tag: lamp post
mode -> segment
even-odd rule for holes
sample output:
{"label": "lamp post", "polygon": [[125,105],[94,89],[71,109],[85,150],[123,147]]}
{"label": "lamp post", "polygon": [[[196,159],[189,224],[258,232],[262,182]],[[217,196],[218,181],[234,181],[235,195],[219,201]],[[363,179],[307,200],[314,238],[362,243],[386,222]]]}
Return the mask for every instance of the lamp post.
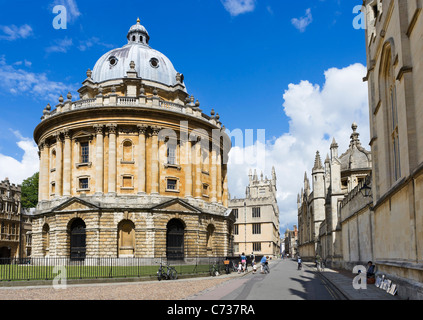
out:
{"label": "lamp post", "polygon": [[371,190],[373,189],[365,182],[361,188],[360,187],[360,191],[365,198],[372,197]]}

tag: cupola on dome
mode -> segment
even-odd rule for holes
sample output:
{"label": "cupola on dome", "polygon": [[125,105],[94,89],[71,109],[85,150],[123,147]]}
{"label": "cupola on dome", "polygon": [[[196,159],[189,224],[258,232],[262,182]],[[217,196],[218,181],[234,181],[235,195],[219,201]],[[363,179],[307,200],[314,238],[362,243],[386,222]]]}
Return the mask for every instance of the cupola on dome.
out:
{"label": "cupola on dome", "polygon": [[102,56],[96,63],[92,72],[92,81],[99,83],[114,79],[118,79],[125,78],[130,67],[131,60],[135,62],[135,70],[140,78],[170,86],[174,86],[180,83],[177,79],[179,74],[175,69],[172,63],[165,55],[158,51],[153,49],[149,45],[150,37],[145,27],[140,24],[139,18],[136,24],[129,29],[127,36],[128,43],[121,48],[113,49]]}

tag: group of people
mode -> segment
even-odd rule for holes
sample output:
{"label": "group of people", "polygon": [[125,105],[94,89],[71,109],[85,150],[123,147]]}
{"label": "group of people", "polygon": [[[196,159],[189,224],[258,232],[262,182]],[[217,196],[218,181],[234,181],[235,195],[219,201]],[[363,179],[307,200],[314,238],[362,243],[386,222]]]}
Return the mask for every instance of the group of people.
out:
{"label": "group of people", "polygon": [[[247,264],[247,258],[244,252],[243,252],[240,257],[240,261],[241,260],[238,265],[238,273],[244,272],[248,271]],[[255,256],[253,252],[250,254],[251,265],[253,269],[253,273],[254,275],[257,271],[257,265],[255,261]],[[261,273],[264,273],[264,266],[269,263],[268,262],[269,257],[264,255],[260,261],[261,267]]]}

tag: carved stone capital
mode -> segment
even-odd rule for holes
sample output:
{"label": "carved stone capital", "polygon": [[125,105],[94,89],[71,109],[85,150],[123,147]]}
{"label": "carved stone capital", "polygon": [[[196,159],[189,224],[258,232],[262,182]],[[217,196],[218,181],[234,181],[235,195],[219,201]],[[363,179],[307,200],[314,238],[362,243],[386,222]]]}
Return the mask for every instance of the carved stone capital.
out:
{"label": "carved stone capital", "polygon": [[65,129],[63,132],[63,134],[65,139],[71,139],[70,129],[69,131],[69,129]]}
{"label": "carved stone capital", "polygon": [[116,134],[117,130],[117,124],[107,124],[106,126],[109,133],[110,134]]}
{"label": "carved stone capital", "polygon": [[139,134],[143,134],[145,135],[148,128],[148,126],[146,125],[137,125],[137,126],[139,133]]}
{"label": "carved stone capital", "polygon": [[94,129],[97,135],[102,134],[103,134],[103,131],[104,125],[101,125],[97,124],[93,126]]}
{"label": "carved stone capital", "polygon": [[152,126],[151,129],[152,130],[151,135],[154,136],[158,136],[159,133],[162,128],[157,126]]}

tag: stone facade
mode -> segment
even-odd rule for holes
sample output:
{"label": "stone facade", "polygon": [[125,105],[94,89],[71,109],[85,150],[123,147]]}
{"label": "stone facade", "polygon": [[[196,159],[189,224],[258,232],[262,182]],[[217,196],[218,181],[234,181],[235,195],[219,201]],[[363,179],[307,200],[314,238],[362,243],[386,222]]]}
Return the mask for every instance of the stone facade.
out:
{"label": "stone facade", "polygon": [[84,257],[166,257],[223,256],[231,252],[233,219],[228,208],[227,173],[227,159],[231,144],[218,115],[212,110],[211,115],[204,114],[200,108],[200,103],[187,94],[182,74],[176,72],[168,59],[148,45],[149,35],[139,21],[128,32],[128,44],[122,48],[112,50],[101,58],[92,71],[88,70],[86,79],[79,90],[81,100],[74,101],[69,93],[66,102],[61,96],[54,110],[48,105],[44,110],[41,123],[35,128],[34,137],[40,149],[40,168],[39,201],[33,222],[33,256],[54,256],[67,257],[80,254]]}
{"label": "stone facade", "polygon": [[421,87],[423,80],[423,25],[421,0],[397,1],[369,1],[364,1],[364,7],[367,17],[366,41],[368,72],[365,78],[369,87],[369,105],[371,133],[371,147],[374,158],[373,165],[373,179],[372,183],[374,219],[374,259],[380,273],[384,274],[399,285],[398,295],[407,298],[423,298],[423,170],[423,91]]}
{"label": "stone facade", "polygon": [[274,258],[279,256],[280,252],[279,210],[276,198],[276,173],[274,168],[272,168],[272,179],[264,178],[262,173],[260,179],[257,176],[256,171],[252,174],[251,169],[249,176],[249,184],[246,189],[246,198],[242,199],[231,198],[229,202],[229,207],[232,211],[236,219],[234,227],[234,250],[236,255],[240,255],[243,251],[248,256],[252,251],[256,255],[265,255]]}
{"label": "stone facade", "polygon": [[358,186],[363,185],[371,171],[372,158],[370,152],[362,147],[357,130],[357,124],[353,122],[350,144],[346,152],[340,155],[338,153],[338,145],[334,138],[330,148],[330,152],[327,156],[323,166],[319,152],[317,152],[312,173],[312,185],[309,180],[306,172],[304,180],[304,187],[298,197],[298,223],[299,227],[298,248],[299,253],[305,261],[314,261],[317,255],[325,259],[328,266],[337,267],[342,267],[344,263],[342,233],[343,216],[350,217],[350,213],[345,213],[348,207],[343,208],[343,202],[351,197],[351,193],[356,191]]}
{"label": "stone facade", "polygon": [[21,207],[21,186],[19,185],[11,184],[7,177],[5,180],[0,182],[0,258],[23,258],[29,256],[31,251],[31,234],[30,236],[31,226],[30,217],[24,214]]}
{"label": "stone facade", "polygon": [[282,253],[286,256],[290,255],[289,256],[290,258],[294,258],[297,256],[298,252],[298,230],[296,225],[294,225],[294,230],[289,230],[289,228],[285,231],[284,244],[285,242],[284,248],[284,252]]}

